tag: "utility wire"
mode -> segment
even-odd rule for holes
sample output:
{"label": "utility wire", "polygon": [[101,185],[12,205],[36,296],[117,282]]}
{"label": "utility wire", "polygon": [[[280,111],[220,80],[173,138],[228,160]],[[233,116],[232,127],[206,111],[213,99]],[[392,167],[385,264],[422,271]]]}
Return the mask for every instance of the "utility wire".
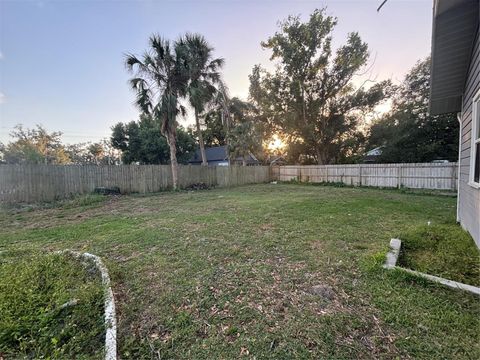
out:
{"label": "utility wire", "polygon": [[377,12],[379,12],[384,5],[387,1],[388,0],[384,0],[377,9]]}

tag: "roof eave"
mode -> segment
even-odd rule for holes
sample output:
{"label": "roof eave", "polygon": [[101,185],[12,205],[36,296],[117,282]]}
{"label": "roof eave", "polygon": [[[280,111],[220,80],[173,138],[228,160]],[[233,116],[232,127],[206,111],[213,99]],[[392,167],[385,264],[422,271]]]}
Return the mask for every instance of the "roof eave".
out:
{"label": "roof eave", "polygon": [[[430,91],[430,115],[436,115],[453,112],[461,111],[463,90],[468,73],[473,46],[478,27],[479,15],[479,9],[478,0],[435,0],[433,10],[432,33],[432,47]],[[453,52],[457,56],[451,56]]]}

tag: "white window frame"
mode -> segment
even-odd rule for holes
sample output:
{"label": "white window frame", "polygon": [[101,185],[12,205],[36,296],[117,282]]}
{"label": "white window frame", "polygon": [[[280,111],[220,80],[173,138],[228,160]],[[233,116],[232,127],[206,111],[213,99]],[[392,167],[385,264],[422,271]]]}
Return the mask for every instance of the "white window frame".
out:
{"label": "white window frame", "polygon": [[[469,176],[469,185],[475,188],[480,189],[480,182],[475,182],[474,179],[476,152],[477,144],[480,143],[480,110],[479,112],[480,104],[480,89],[474,96],[472,102],[472,112],[471,135],[470,163]],[[479,134],[478,138],[475,137]]]}

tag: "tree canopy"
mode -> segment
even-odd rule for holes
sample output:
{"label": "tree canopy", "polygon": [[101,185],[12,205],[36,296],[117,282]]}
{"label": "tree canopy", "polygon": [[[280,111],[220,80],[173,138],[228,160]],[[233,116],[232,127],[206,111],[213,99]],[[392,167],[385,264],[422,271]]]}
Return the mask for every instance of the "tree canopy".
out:
{"label": "tree canopy", "polygon": [[[122,151],[122,161],[128,164],[137,162],[141,164],[168,164],[170,161],[169,147],[165,137],[160,134],[160,124],[150,116],[142,114],[138,122],[132,121],[128,123],[118,123],[112,127],[111,143],[114,148]],[[187,131],[181,127],[177,127],[176,132],[176,152],[179,164],[187,164],[196,148],[196,142],[191,132]]]}
{"label": "tree canopy", "polygon": [[207,127],[203,132],[206,144],[209,146],[215,146],[228,145],[228,154],[230,158],[248,158],[249,154],[252,153],[261,158],[263,154],[262,144],[263,134],[263,125],[259,120],[256,108],[251,102],[242,100],[237,97],[230,98],[226,95],[218,106],[212,108],[206,115],[205,120]]}
{"label": "tree canopy", "polygon": [[255,154],[258,158],[262,157],[262,147],[263,129],[262,124],[258,121],[257,110],[250,102],[239,100],[241,99],[235,97],[230,100],[229,108],[229,112],[232,119],[229,133],[228,134],[229,143],[228,144],[230,156],[235,159],[239,157],[244,159],[244,164],[250,153]]}
{"label": "tree canopy", "polygon": [[279,31],[262,44],[262,47],[272,51],[271,61],[276,61],[277,66],[275,72],[269,72],[256,65],[250,76],[250,97],[258,110],[259,115],[269,133],[280,133],[289,143],[290,155],[297,153],[298,157],[292,161],[315,162],[321,164],[334,163],[355,149],[353,138],[359,137],[358,125],[366,112],[370,111],[386,97],[390,85],[389,81],[378,83],[367,89],[354,86],[352,80],[365,66],[369,57],[368,47],[356,32],[348,34],[346,42],[335,51],[331,47],[333,30],[337,22],[336,18],[325,15],[325,9],[313,11],[308,21],[304,22],[297,16],[291,16],[281,23]]}
{"label": "tree canopy", "polygon": [[5,145],[0,143],[0,163],[13,164],[47,164],[62,165],[66,164],[85,165],[111,165],[120,163],[118,151],[113,148],[108,140],[104,139],[94,143],[87,142],[72,144],[64,144],[61,139],[62,132],[50,132],[40,124],[33,128],[25,128],[21,125],[17,125],[12,132],[11,136],[13,140]]}
{"label": "tree canopy", "polygon": [[65,150],[67,153],[72,164],[87,165],[115,165],[120,164],[121,160],[119,151],[112,146],[110,140],[104,139],[94,143],[88,142],[78,143],[65,145]]}
{"label": "tree canopy", "polygon": [[43,126],[39,125],[31,129],[25,128],[21,125],[17,125],[11,133],[12,141],[6,145],[0,145],[0,152],[5,163],[14,164],[66,164],[71,162],[64,146],[61,142],[61,132],[48,132]]}
{"label": "tree canopy", "polygon": [[454,161],[458,160],[458,122],[455,114],[450,114],[431,116],[428,109],[429,103],[430,58],[428,57],[415,65],[406,76],[404,80],[396,89],[393,99],[392,109],[371,126],[368,141],[368,150],[380,146],[383,153],[378,157],[378,162],[428,162],[440,159]]}
{"label": "tree canopy", "polygon": [[206,113],[204,122],[205,126],[202,131],[202,135],[204,140],[205,146],[209,147],[226,145],[226,139],[227,133],[226,128],[222,120],[222,116],[221,112],[216,109],[213,109],[207,113]]}

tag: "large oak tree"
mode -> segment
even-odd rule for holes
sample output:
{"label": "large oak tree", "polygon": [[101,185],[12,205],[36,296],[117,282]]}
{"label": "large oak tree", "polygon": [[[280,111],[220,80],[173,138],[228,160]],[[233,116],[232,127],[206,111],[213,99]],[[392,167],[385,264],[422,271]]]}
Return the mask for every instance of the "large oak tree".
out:
{"label": "large oak tree", "polygon": [[337,22],[336,18],[326,15],[325,9],[313,11],[308,21],[302,22],[299,16],[291,16],[281,23],[279,31],[262,44],[262,48],[272,50],[271,60],[276,62],[276,71],[269,72],[256,65],[250,77],[250,97],[259,112],[261,118],[271,133],[278,132],[292,144],[300,145],[307,156],[319,164],[328,164],[336,161],[348,142],[358,134],[358,124],[366,112],[370,111],[385,98],[385,90],[390,82],[377,83],[368,89],[354,86],[352,80],[366,66],[369,56],[368,47],[356,32],[348,34],[346,42],[335,51],[332,48],[332,33]]}

